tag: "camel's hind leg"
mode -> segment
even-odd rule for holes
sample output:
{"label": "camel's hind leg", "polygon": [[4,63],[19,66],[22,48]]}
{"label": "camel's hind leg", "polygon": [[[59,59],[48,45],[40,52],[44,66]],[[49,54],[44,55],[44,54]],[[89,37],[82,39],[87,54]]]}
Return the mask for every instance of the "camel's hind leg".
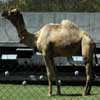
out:
{"label": "camel's hind leg", "polygon": [[83,95],[90,95],[91,87],[92,71],[93,63],[92,64],[93,60],[93,49],[92,51],[93,47],[92,49],[92,43],[91,43],[84,41],[82,43],[82,53],[83,59],[85,63],[86,71],[86,85]]}

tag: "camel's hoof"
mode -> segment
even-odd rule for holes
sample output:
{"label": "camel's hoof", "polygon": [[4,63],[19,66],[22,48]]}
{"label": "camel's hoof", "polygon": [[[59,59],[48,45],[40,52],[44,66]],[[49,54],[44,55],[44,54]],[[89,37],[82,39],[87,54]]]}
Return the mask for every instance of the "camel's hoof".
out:
{"label": "camel's hoof", "polygon": [[48,94],[49,97],[53,95],[52,94]]}
{"label": "camel's hoof", "polygon": [[89,93],[83,93],[82,96],[88,96],[92,94]]}
{"label": "camel's hoof", "polygon": [[58,91],[57,95],[61,95],[60,91],[59,93]]}

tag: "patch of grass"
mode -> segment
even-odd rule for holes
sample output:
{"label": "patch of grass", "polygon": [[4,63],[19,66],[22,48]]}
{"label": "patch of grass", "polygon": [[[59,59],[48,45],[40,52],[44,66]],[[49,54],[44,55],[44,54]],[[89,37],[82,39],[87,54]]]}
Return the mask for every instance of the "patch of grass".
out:
{"label": "patch of grass", "polygon": [[86,100],[84,99],[91,100],[99,100],[100,98],[100,87],[98,86],[93,86],[92,89],[91,94],[93,95],[89,96],[81,96],[83,89],[83,87],[81,86],[62,86],[61,91],[62,91],[62,95],[61,96],[57,96],[56,93],[56,86],[53,86],[53,94],[55,94],[51,97],[48,97],[47,94],[48,90],[48,86],[46,85],[25,85],[27,86],[19,85],[5,84],[1,84],[0,87],[0,100]]}

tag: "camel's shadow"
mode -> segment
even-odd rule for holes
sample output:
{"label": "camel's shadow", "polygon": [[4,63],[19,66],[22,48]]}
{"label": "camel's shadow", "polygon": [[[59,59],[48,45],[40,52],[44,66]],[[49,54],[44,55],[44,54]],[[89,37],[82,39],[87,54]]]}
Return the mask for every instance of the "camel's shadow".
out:
{"label": "camel's shadow", "polygon": [[61,96],[82,96],[82,94],[61,94]]}
{"label": "camel's shadow", "polygon": [[52,96],[82,96],[82,94],[63,94],[59,95],[55,94]]}
{"label": "camel's shadow", "polygon": [[[80,94],[61,94],[61,95],[57,95],[56,93],[55,95],[52,96],[73,96],[74,97],[74,96],[77,97],[77,96],[82,96],[81,92]],[[91,94],[91,95],[87,95],[87,96],[94,96],[94,95],[98,95],[98,94]],[[99,95],[100,95],[100,94]]]}

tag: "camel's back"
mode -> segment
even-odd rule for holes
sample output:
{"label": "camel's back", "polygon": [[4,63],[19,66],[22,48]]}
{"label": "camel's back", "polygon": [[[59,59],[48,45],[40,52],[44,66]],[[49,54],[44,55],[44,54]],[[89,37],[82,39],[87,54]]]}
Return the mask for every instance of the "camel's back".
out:
{"label": "camel's back", "polygon": [[37,45],[40,46],[45,46],[49,44],[50,43],[52,43],[56,46],[69,45],[75,43],[76,43],[81,40],[79,33],[80,35],[80,31],[79,28],[70,26],[69,25],[57,24],[49,24],[45,25],[40,31],[40,34],[37,41]]}

